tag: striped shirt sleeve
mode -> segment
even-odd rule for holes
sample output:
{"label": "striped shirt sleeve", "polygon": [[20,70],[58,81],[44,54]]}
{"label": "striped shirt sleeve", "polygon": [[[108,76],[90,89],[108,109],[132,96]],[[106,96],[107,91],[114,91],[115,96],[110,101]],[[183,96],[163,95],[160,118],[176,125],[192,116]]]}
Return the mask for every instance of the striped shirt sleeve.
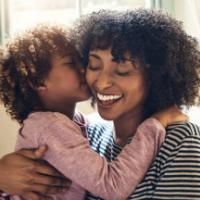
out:
{"label": "striped shirt sleeve", "polygon": [[161,174],[160,179],[156,186],[154,195],[154,199],[173,199],[182,200],[186,199],[190,200],[195,199],[200,199],[200,137],[196,135],[192,135],[185,137],[172,153],[174,153],[170,156],[170,160],[164,164]]}

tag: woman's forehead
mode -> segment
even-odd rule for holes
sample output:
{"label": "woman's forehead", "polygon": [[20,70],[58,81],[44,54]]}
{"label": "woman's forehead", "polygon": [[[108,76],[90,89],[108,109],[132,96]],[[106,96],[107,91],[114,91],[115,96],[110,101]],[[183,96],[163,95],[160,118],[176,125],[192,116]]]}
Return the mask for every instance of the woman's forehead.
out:
{"label": "woman's forehead", "polygon": [[98,58],[100,54],[101,56],[103,53],[103,55],[107,54],[105,55],[109,55],[113,58],[119,57],[117,58],[119,59],[132,59],[134,57],[129,50],[124,51],[120,52],[118,52],[112,51],[114,50],[110,47],[106,49],[98,49],[100,48],[94,49],[89,51],[89,56]]}

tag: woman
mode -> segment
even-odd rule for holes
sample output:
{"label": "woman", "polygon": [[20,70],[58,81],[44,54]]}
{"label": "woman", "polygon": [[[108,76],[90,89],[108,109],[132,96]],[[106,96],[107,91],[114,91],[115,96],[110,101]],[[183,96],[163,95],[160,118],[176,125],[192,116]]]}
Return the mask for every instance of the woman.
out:
{"label": "woman", "polygon": [[[185,105],[191,105],[195,103],[194,99],[198,96],[199,78],[197,73],[200,64],[199,53],[192,38],[188,37],[177,22],[162,14],[150,11],[142,10],[137,11],[119,12],[103,11],[92,14],[81,22],[77,29],[76,36],[84,41],[79,43],[79,47],[83,49],[83,53],[87,65],[89,52],[89,62],[87,70],[87,80],[97,100],[98,109],[102,117],[114,120],[115,130],[111,127],[105,128],[104,124],[95,126],[91,125],[88,129],[89,140],[92,148],[100,154],[105,156],[110,160],[114,159],[124,145],[128,142],[130,137],[134,137],[132,134],[139,124],[147,117],[151,114],[162,109],[175,104],[178,106]],[[165,141],[156,159],[153,163],[146,176],[136,191],[130,198],[135,199],[161,199],[174,198],[180,199],[182,194],[185,199],[195,199],[192,193],[185,190],[180,180],[184,180],[187,186],[190,190],[191,182],[191,172],[188,172],[187,176],[181,176],[180,169],[177,168],[176,158],[179,158],[182,165],[183,161],[183,156],[184,151],[180,152],[176,150],[181,147],[186,148],[185,154],[188,152],[187,146],[189,141],[198,154],[198,128],[190,123],[179,123],[169,127]],[[169,169],[173,175],[174,170],[179,176],[172,177],[180,187],[180,188],[174,196],[173,184],[169,176],[165,171]],[[198,161],[189,159],[193,166],[198,166]],[[162,181],[165,177],[168,179],[165,186]],[[87,199],[91,199],[92,194],[88,194]],[[163,184],[168,192],[162,190]],[[198,177],[198,173],[195,175],[193,170],[193,176]],[[195,192],[198,197],[198,187]],[[188,167],[187,162],[183,164]],[[115,137],[112,136],[115,131]]]}
{"label": "woman", "polygon": [[[200,65],[200,53],[198,49],[196,40],[186,34],[179,22],[166,15],[159,12],[148,10],[138,10],[125,12],[103,11],[92,14],[82,19],[76,28],[76,36],[79,40],[78,45],[82,52],[87,69],[86,78],[96,100],[99,114],[105,119],[114,121],[114,129],[111,127],[104,130],[103,125],[92,125],[88,128],[90,144],[95,151],[111,160],[115,158],[121,150],[123,146],[129,142],[129,138],[134,138],[133,132],[144,119],[153,113],[157,112],[162,109],[175,104],[177,107],[194,105],[197,101],[199,104],[199,93],[200,79],[199,75]],[[200,155],[200,128],[192,123],[176,123],[168,127],[165,140],[157,156],[142,182],[138,186],[136,190],[129,198],[130,199],[198,199],[200,198],[200,183],[199,179]],[[88,193],[87,199],[100,199]]]}

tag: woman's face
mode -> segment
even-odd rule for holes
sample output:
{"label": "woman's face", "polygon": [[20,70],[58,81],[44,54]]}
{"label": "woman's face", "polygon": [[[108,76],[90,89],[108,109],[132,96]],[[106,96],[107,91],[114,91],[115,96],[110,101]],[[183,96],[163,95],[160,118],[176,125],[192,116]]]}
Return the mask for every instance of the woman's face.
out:
{"label": "woman's face", "polygon": [[97,101],[97,105],[99,113],[104,119],[111,120],[117,120],[121,118],[134,115],[139,112],[143,112],[143,104],[148,90],[146,82],[146,78],[144,68],[138,59],[133,61],[128,53],[124,56],[125,60],[120,62],[114,61],[110,49],[104,50],[98,50],[91,51],[89,55],[89,63],[87,69],[86,75],[86,79]]}

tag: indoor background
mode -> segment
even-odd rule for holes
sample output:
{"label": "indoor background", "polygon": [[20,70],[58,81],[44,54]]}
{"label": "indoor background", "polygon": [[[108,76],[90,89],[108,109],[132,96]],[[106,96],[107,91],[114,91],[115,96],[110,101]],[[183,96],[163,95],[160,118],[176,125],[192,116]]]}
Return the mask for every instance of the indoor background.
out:
{"label": "indoor background", "polygon": [[[61,24],[71,26],[73,22],[84,14],[101,9],[115,9],[122,10],[133,9],[143,7],[143,8],[162,9],[179,20],[183,21],[184,29],[190,34],[195,37],[200,41],[200,0],[0,0],[0,46],[4,46],[8,40],[21,31],[36,24],[46,22],[56,24]],[[0,103],[0,157],[9,152],[13,151],[19,126],[16,122],[11,120],[8,114],[7,115],[4,108]],[[196,107],[192,107],[188,112],[191,121],[200,125],[200,108]],[[82,112],[93,116],[95,110],[90,107],[90,102],[80,103],[77,109]]]}

